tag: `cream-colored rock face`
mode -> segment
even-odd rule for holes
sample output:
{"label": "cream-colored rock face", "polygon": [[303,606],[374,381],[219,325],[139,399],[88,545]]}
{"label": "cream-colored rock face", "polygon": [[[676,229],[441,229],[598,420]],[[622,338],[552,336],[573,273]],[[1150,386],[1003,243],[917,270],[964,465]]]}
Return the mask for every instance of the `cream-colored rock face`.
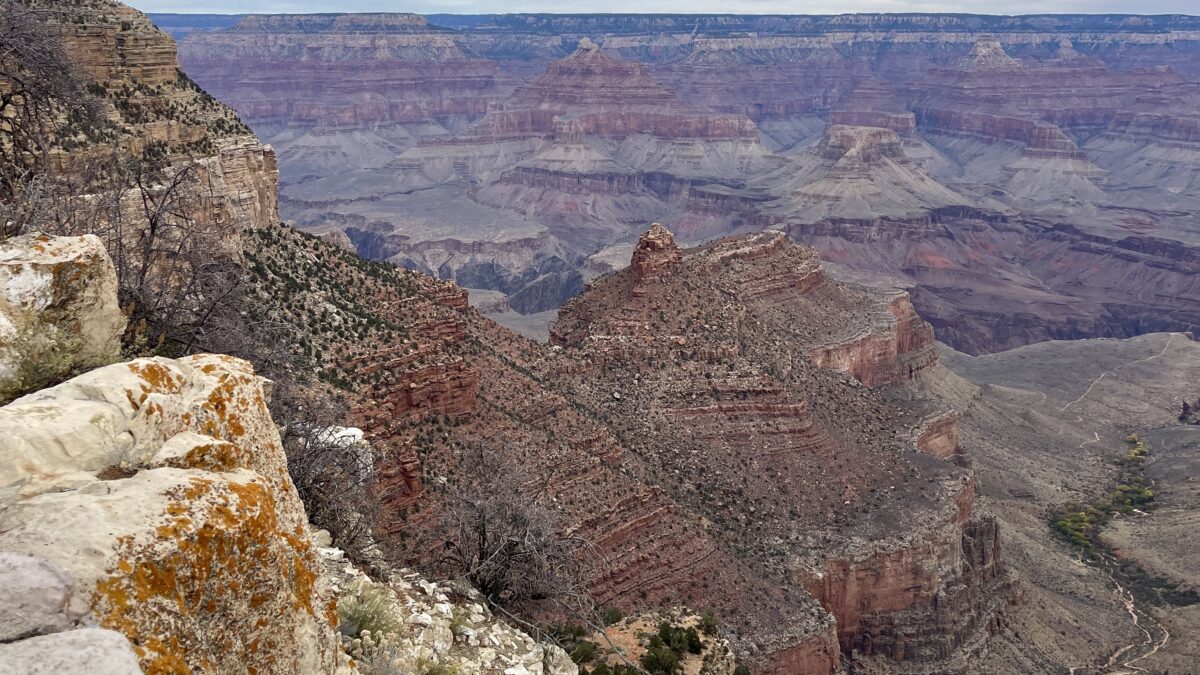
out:
{"label": "cream-colored rock face", "polygon": [[0,379],[13,377],[20,369],[22,360],[41,356],[27,352],[55,344],[61,358],[68,370],[89,367],[111,361],[117,357],[125,321],[118,307],[117,277],[109,256],[99,238],[93,235],[62,237],[32,234],[0,242]]}
{"label": "cream-colored rock face", "polygon": [[303,507],[288,475],[283,447],[267,409],[263,382],[246,362],[227,356],[201,355],[178,359],[142,359],[103,367],[0,408],[0,428],[7,430],[0,454],[0,550],[38,556],[61,566],[72,578],[92,621],[127,636],[146,672],[213,672],[334,673],[344,663],[336,634],[337,614],[334,598],[322,579]]}

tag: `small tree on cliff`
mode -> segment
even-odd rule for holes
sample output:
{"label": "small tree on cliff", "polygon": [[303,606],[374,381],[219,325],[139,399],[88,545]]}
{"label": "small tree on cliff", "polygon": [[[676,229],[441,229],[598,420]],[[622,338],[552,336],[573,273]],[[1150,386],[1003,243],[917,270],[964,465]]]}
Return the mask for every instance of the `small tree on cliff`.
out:
{"label": "small tree on cliff", "polygon": [[[461,453],[461,474],[447,485],[441,519],[440,573],[465,579],[486,598],[491,607],[538,640],[554,643],[578,659],[582,654],[577,649],[582,640],[563,640],[563,626],[573,626],[575,638],[590,632],[600,634],[613,652],[625,663],[619,672],[646,673],[642,667],[625,657],[604,633],[605,620],[582,581],[608,562],[586,538],[562,534],[562,524],[556,513],[541,503],[549,480],[532,480],[503,439],[473,444]],[[536,613],[567,619],[568,623],[549,627],[522,617]]]}
{"label": "small tree on cliff", "polygon": [[528,601],[562,602],[579,594],[576,582],[579,566],[578,552],[588,543],[580,538],[561,535],[557,514],[539,504],[540,489],[531,483],[524,471],[501,451],[482,442],[462,452],[462,477],[447,489],[441,529],[444,537],[441,560],[448,572],[465,578],[494,605],[515,606]]}
{"label": "small tree on cliff", "polygon": [[70,136],[93,138],[104,129],[104,119],[99,101],[87,92],[84,77],[68,57],[57,24],[69,19],[77,9],[62,3],[54,8],[32,7],[15,0],[0,0],[0,238],[17,235],[37,210],[29,207],[39,204],[52,181],[47,175],[48,154]]}

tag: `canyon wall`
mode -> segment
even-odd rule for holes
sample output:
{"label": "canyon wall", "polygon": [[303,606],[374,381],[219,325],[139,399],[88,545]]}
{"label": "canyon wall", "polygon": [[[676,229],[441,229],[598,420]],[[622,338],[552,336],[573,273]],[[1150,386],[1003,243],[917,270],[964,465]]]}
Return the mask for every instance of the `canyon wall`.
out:
{"label": "canyon wall", "polygon": [[[917,317],[904,294],[884,294],[845,286],[826,277],[813,252],[796,246],[778,231],[725,240],[691,250],[679,249],[668,230],[655,224],[640,240],[628,269],[598,281],[563,308],[550,336],[566,355],[579,354],[592,366],[572,379],[570,367],[560,373],[579,400],[590,401],[633,447],[651,476],[658,476],[665,492],[710,520],[713,534],[818,601],[833,617],[838,648],[844,656],[915,662],[951,659],[958,648],[991,628],[1008,595],[995,521],[973,512],[976,488],[973,478],[945,460],[959,454],[955,413],[922,397],[919,381],[938,359],[930,327]],[[800,650],[781,644],[754,661],[762,672],[790,672],[789,667],[822,670],[830,642],[824,636]],[[867,418],[900,427],[909,455],[878,447],[887,431],[854,430]],[[905,480],[878,486],[878,475],[927,475],[929,502],[917,507]],[[850,391],[878,397],[891,389],[908,400],[889,412],[868,412]],[[795,491],[790,476],[822,476]],[[917,459],[904,470],[890,463],[902,457]],[[737,299],[718,316],[721,296]],[[860,446],[859,431],[875,440]]]}
{"label": "canyon wall", "polygon": [[[1198,319],[1189,267],[1162,251],[1133,260],[1116,251],[1140,236],[1155,236],[1183,253],[1197,246],[1194,108],[1200,95],[1193,55],[1200,47],[1189,18],[1057,16],[1035,26],[1028,17],[859,15],[839,17],[636,17],[604,19],[579,16],[478,17],[363,15],[356,18],[250,17],[225,30],[184,30],[183,61],[189,73],[235,107],[282,152],[284,216],[319,231],[352,228],[388,245],[360,244],[360,252],[510,297],[509,308],[530,315],[554,309],[595,276],[615,269],[612,256],[633,246],[639,223],[667,221],[688,244],[738,231],[781,228],[854,275],[909,289],[917,308],[952,346],[976,353],[1047,339],[1192,329]],[[1168,293],[1149,299],[1129,277],[1155,276]]]}

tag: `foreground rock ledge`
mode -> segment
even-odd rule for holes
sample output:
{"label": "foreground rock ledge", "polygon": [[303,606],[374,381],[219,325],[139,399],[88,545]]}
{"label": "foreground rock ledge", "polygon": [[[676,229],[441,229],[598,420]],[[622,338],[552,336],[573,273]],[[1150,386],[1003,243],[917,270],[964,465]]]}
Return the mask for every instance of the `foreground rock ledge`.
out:
{"label": "foreground rock ledge", "polygon": [[76,593],[90,621],[122,634],[131,642],[143,669],[149,673],[220,672],[325,673],[338,671],[342,658],[336,633],[337,615],[334,598],[322,578],[303,507],[288,475],[283,447],[267,409],[263,383],[246,362],[228,356],[200,355],[175,360],[153,358],[106,366],[0,407],[0,426],[6,434],[0,453],[0,550],[38,556],[58,565],[74,579]]}

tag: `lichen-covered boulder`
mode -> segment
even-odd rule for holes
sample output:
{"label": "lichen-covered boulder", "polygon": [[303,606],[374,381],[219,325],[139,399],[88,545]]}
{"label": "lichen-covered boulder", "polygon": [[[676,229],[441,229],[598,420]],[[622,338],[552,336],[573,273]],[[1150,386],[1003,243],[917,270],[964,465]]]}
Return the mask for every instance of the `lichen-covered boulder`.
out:
{"label": "lichen-covered boulder", "polygon": [[142,359],[103,367],[0,407],[0,427],[11,431],[0,446],[0,549],[38,556],[57,563],[70,574],[92,620],[127,636],[147,673],[229,672],[328,673],[345,666],[336,633],[337,615],[334,597],[323,581],[302,505],[289,477],[281,441],[268,411],[263,382],[245,361],[225,356],[203,355],[177,359]]}
{"label": "lichen-covered boulder", "polygon": [[14,238],[0,243],[0,400],[11,397],[11,393],[41,385],[38,379],[53,380],[74,371],[113,361],[118,356],[125,320],[118,307],[117,276],[110,258],[99,238],[94,235],[62,237],[34,234]]}

